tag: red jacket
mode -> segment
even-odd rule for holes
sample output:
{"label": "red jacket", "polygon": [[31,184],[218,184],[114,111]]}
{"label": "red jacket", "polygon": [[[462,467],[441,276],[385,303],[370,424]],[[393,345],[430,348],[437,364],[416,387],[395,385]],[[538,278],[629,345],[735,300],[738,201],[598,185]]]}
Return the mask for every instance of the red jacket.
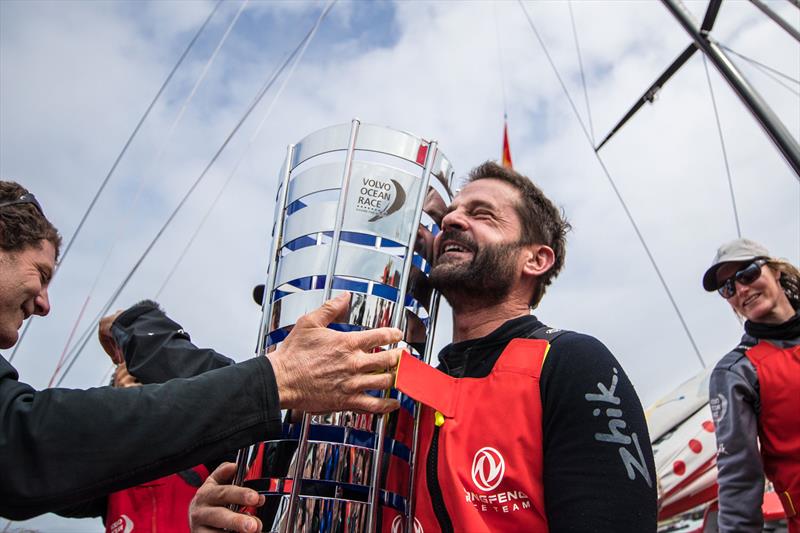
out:
{"label": "red jacket", "polygon": [[182,473],[169,475],[141,485],[113,493],[108,498],[106,521],[106,533],[177,533],[189,531],[188,509],[191,501],[199,487],[209,474],[205,466],[201,465]]}
{"label": "red jacket", "polygon": [[800,417],[797,412],[800,407],[800,344],[783,350],[768,342],[762,341],[747,351],[746,355],[757,371],[761,405],[758,422],[759,426],[759,436],[765,473],[779,495],[788,519],[790,533],[800,533]]}
{"label": "red jacket", "polygon": [[490,374],[484,378],[454,378],[427,366],[410,356],[404,355],[398,370],[397,388],[425,404],[420,423],[420,445],[415,477],[415,528],[419,533],[447,530],[476,532],[505,531],[547,532],[542,475],[543,464],[542,443],[542,410],[539,385],[540,371],[549,346],[547,340],[515,339],[508,344]]}

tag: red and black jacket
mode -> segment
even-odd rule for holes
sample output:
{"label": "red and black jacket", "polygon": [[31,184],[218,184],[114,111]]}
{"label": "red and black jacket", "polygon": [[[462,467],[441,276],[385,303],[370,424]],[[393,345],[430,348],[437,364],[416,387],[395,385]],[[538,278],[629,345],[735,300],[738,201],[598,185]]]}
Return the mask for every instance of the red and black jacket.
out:
{"label": "red and black jacket", "polygon": [[484,338],[450,345],[440,354],[441,388],[448,382],[460,390],[455,401],[443,407],[448,413],[432,408],[423,411],[417,478],[416,516],[423,531],[508,531],[648,532],[656,530],[656,492],[653,460],[643,411],[635,391],[616,360],[604,346],[594,338],[568,331],[553,340],[548,352],[548,341],[529,339],[535,331],[547,330],[535,317],[527,316],[511,320]]}

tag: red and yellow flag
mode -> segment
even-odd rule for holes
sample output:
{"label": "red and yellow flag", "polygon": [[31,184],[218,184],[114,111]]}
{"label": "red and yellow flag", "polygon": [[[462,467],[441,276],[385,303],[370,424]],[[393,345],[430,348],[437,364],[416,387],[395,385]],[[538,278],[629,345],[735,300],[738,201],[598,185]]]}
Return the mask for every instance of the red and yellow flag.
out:
{"label": "red and yellow flag", "polygon": [[502,150],[502,166],[513,169],[513,165],[511,156],[509,143],[508,136],[508,132],[507,121],[504,121],[503,147]]}

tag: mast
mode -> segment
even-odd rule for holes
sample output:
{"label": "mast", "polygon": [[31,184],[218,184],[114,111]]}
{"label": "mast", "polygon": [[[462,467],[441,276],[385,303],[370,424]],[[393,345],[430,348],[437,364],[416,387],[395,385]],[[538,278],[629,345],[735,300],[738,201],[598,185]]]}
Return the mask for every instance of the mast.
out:
{"label": "mast", "polygon": [[719,71],[753,115],[784,157],[800,182],[800,146],[782,122],[738,70],[719,46],[708,37],[708,32],[700,29],[690,14],[679,0],[662,0],[662,2],[694,40],[699,49],[703,51]]}

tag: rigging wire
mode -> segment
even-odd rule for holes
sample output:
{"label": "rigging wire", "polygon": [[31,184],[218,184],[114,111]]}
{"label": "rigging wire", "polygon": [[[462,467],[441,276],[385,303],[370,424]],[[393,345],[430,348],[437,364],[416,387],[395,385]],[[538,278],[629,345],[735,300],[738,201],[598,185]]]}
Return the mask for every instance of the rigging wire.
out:
{"label": "rigging wire", "polygon": [[[293,75],[296,68],[302,59],[306,50],[313,39],[327,12],[323,11],[320,15],[309,37],[296,57],[291,66],[264,113],[260,122],[241,155],[234,165],[222,187],[205,213],[199,224],[177,259],[155,296],[155,301],[159,298],[180,265],[224,193],[233,179],[242,163],[260,134],[276,103]],[[337,1],[332,0],[331,5]]]}
{"label": "rigging wire", "polygon": [[714,114],[724,161],[734,215],[738,238],[742,238],[740,223],[735,195],[732,180],[729,162],[718,110],[712,83],[705,55],[702,58],[707,81]]}
{"label": "rigging wire", "polygon": [[706,364],[702,357],[688,326],[646,242],[611,175],[591,140],[591,137],[577,110],[576,106],[549,52],[534,23],[522,1],[517,0],[554,73],[566,97],[587,140],[590,144],[597,160],[635,232],[671,303],[702,367],[706,369]]}
{"label": "rigging wire", "polygon": [[749,0],[756,7],[765,15],[797,41],[800,42],[800,33],[788,22],[764,3],[760,0]]}
{"label": "rigging wire", "polygon": [[501,87],[503,103],[504,119],[507,120],[507,102],[505,82],[504,65],[502,53],[502,49],[500,43],[499,31],[496,8],[496,3],[492,3],[494,23],[495,23],[495,29],[498,57],[498,63],[500,71],[500,75]]}
{"label": "rigging wire", "polygon": [[591,111],[590,103],[584,71],[584,67],[582,61],[582,56],[574,16],[572,5],[572,0],[568,0],[568,5],[572,29],[580,71],[588,120],[591,136],[592,146],[596,144]]}
{"label": "rigging wire", "polygon": [[[190,52],[194,45],[221,5],[223,0],[218,0],[214,7],[193,37],[166,78],[141,117],[116,158],[81,218],[75,230],[66,245],[56,266],[57,269],[62,265],[80,232],[106,186],[126,152],[152,110],[176,72]],[[32,322],[32,316],[21,333],[8,361],[12,362]]]}
{"label": "rigging wire", "polygon": [[132,221],[132,215],[144,189],[146,176],[153,174],[153,169],[158,168],[176,128],[194,97],[198,89],[205,79],[210,68],[250,0],[244,0],[236,14],[232,19],[194,84],[188,95],[184,100],[180,109],[172,123],[159,149],[150,166],[150,171],[142,173],[139,178],[137,189],[132,201],[128,205],[124,215],[118,218],[116,226],[112,233],[115,237],[95,277],[62,351],[60,358],[56,364],[48,386],[51,386],[53,381],[62,367],[75,332],[107,266],[119,241],[123,235],[123,229],[130,228]]}
{"label": "rigging wire", "polygon": [[795,84],[800,85],[800,80],[795,79],[788,75],[772,67],[739,53],[732,49],[722,44],[717,41],[716,44],[725,50],[735,55],[759,69],[764,74],[794,94],[800,97],[800,92],[778,79],[779,76]]}
{"label": "rigging wire", "polygon": [[[218,159],[231,140],[236,134],[257,105],[297,54],[314,30],[313,26],[287,58],[270,76],[249,105],[245,112],[201,173],[186,193],[121,283],[114,292],[109,300],[100,313],[101,316],[107,314],[109,310],[165,231]],[[61,384],[82,352],[91,336],[91,332],[96,326],[98,321],[93,321],[84,336],[84,341],[74,352],[69,363],[57,382],[57,386]],[[327,14],[334,4],[329,3],[322,13]]]}

